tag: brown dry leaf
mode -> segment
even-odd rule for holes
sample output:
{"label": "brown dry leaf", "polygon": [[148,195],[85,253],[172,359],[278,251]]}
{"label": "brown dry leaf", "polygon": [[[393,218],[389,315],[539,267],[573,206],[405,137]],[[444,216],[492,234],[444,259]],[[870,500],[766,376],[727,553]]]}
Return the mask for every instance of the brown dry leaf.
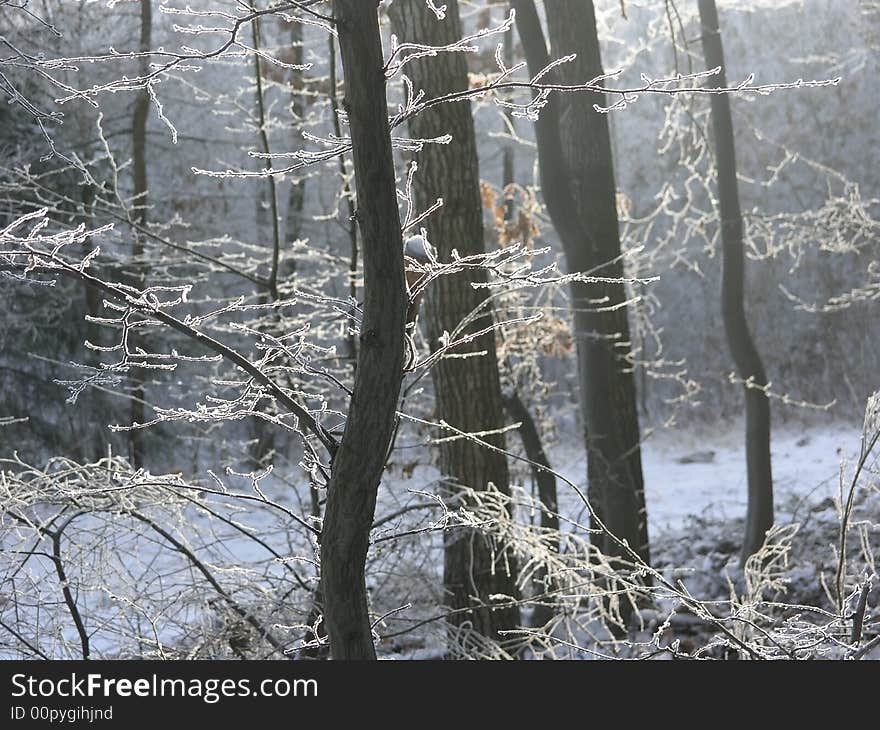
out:
{"label": "brown dry leaf", "polygon": [[574,348],[574,344],[569,327],[563,320],[553,317],[547,317],[545,323],[546,331],[542,344],[542,349],[545,354],[549,356],[562,358],[572,353]]}

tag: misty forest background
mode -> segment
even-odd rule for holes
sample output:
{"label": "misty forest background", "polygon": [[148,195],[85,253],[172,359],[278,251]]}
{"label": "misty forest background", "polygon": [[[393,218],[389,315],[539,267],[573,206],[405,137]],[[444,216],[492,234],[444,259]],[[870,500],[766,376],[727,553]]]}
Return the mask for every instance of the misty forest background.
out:
{"label": "misty forest background", "polygon": [[0,637],[3,658],[880,658],[880,484],[875,446],[880,432],[880,155],[877,142],[880,4],[868,0],[599,0],[226,2],[0,0]]}

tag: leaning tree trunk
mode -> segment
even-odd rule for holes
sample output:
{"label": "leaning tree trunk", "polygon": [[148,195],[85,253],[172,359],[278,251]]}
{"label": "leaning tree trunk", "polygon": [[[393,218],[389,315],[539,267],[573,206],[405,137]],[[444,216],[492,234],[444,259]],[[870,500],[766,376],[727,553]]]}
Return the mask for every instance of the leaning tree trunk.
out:
{"label": "leaning tree trunk", "polygon": [[392,434],[402,375],[404,354],[406,297],[404,286],[404,262],[386,98],[383,54],[376,4],[359,0],[334,0],[345,85],[345,105],[352,142],[357,201],[357,218],[361,235],[364,272],[364,297],[358,365],[342,441],[333,459],[321,543],[321,562],[325,617],[333,659],[375,659],[365,582],[365,564],[378,487]]}
{"label": "leaning tree trunk", "polygon": [[[631,557],[619,539],[647,563],[649,554],[635,383],[631,365],[627,359],[631,349],[624,284],[574,282],[571,287],[574,327],[577,344],[580,399],[588,458],[588,491],[593,510],[614,537],[606,534],[598,545],[606,555]],[[618,278],[623,277],[610,134],[605,116],[595,112],[592,105],[604,103],[604,95],[579,93],[550,97],[535,125],[543,195],[552,221],[561,240],[569,272],[589,272],[601,266],[600,276]],[[547,16],[554,54],[577,53],[576,63],[567,65],[562,83],[581,83],[602,74],[593,3],[570,0],[546,0]],[[530,74],[535,75],[551,61],[533,0],[512,0]]]}
{"label": "leaning tree trunk", "polygon": [[[484,491],[490,484],[509,495],[509,475],[505,456],[504,417],[494,333],[490,331],[455,349],[453,358],[442,358],[432,370],[438,417],[464,433],[482,433],[492,449],[463,438],[441,443],[440,468],[448,478],[447,498],[461,499],[462,487]],[[424,210],[442,196],[445,206],[427,220],[428,237],[442,260],[450,260],[454,248],[463,256],[484,253],[484,235],[478,163],[473,116],[469,102],[438,105],[408,122],[413,138],[434,138],[448,133],[453,137],[449,145],[427,144],[416,157],[418,168],[414,183],[417,205]],[[519,626],[519,607],[493,608],[492,594],[516,597],[515,564],[483,531],[459,526],[444,533],[444,583],[447,604],[455,611],[448,620],[456,626],[468,624],[483,635],[500,641],[500,632]],[[427,290],[421,313],[433,348],[445,332],[451,332],[474,310],[483,305],[482,313],[466,329],[470,332],[492,325],[492,308],[486,302],[487,289],[474,289],[472,283],[486,282],[486,271],[470,270],[439,278]],[[405,41],[443,47],[460,39],[462,32],[457,0],[446,0],[446,17],[441,22],[424,2],[397,2],[390,7],[396,33]],[[406,68],[416,89],[425,91],[430,98],[468,88],[467,64],[463,53],[442,53],[413,61]],[[485,352],[483,356],[461,358],[464,353]]]}
{"label": "leaning tree trunk", "polygon": [[[537,426],[530,412],[514,388],[510,393],[504,396],[505,407],[511,419],[520,423],[518,430],[527,457],[531,463],[532,478],[537,487],[538,497],[542,507],[540,513],[540,524],[547,537],[548,550],[554,555],[560,552],[560,526],[558,509],[556,477],[545,451]],[[537,594],[534,600],[534,606],[530,625],[535,628],[545,627],[555,615],[555,595],[556,591],[553,578],[545,567],[541,566],[536,570],[532,582]]]}
{"label": "leaning tree trunk", "polygon": [[[134,105],[132,135],[133,145],[132,161],[135,204],[133,221],[142,230],[147,224],[147,192],[148,188],[146,154],[146,138],[147,120],[150,103],[148,91],[145,87],[139,91]],[[145,394],[143,374],[139,368],[133,367],[131,371],[133,383],[130,417],[134,425],[145,422]],[[142,288],[144,280],[143,263],[144,245],[139,230],[133,230],[133,239],[131,284],[138,289]],[[145,54],[151,49],[152,23],[151,0],[140,0],[140,30],[139,51]],[[144,430],[134,427],[130,432],[130,457],[134,468],[142,468],[144,460]],[[133,329],[128,336],[128,349],[134,353],[141,344],[141,339]],[[144,55],[140,63],[140,72],[143,76],[149,73],[149,57]]]}
{"label": "leaning tree trunk", "polygon": [[[559,522],[556,477],[547,458],[538,428],[530,411],[521,398],[514,383],[512,390],[503,396],[505,409],[511,419],[520,423],[518,430],[527,457],[532,463],[531,467],[533,482],[537,487],[539,500],[543,506],[540,515],[540,526],[549,534],[549,549],[554,554],[559,552]],[[532,612],[531,627],[545,627],[555,614],[555,591],[544,567],[537,569],[532,583],[538,595]],[[516,181],[515,146],[513,139],[506,139],[503,147],[502,168],[502,188],[505,200],[504,211],[504,223],[511,223],[515,213],[515,198],[512,188]],[[504,62],[509,68],[514,66],[514,27],[505,32],[504,45]],[[510,110],[505,110],[505,131],[515,135],[516,118]]]}
{"label": "leaning tree trunk", "polygon": [[[749,330],[744,308],[745,267],[744,262],[743,224],[738,193],[734,137],[729,98],[727,94],[712,94],[711,99],[711,114],[715,141],[722,244],[722,314],[728,345],[735,363],[738,376],[745,382],[746,432],[746,449],[748,484],[748,503],[745,534],[742,550],[742,562],[761,548],[767,531],[774,523],[774,513],[770,442],[770,405],[766,390],[767,380],[763,365]],[[715,0],[699,0],[699,11],[702,28],[702,42],[707,68],[722,68],[708,83],[712,88],[727,87],[723,49]]]}

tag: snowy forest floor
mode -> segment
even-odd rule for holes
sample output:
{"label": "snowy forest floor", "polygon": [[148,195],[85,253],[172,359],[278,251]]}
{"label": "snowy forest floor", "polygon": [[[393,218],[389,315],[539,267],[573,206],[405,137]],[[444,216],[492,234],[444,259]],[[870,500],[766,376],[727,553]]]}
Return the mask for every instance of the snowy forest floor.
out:
{"label": "snowy forest floor", "polygon": [[[746,509],[747,493],[743,425],[737,423],[719,427],[683,431],[661,432],[646,441],[643,451],[643,463],[650,530],[657,535],[682,528],[695,517],[712,522],[730,522],[743,519]],[[842,459],[849,463],[857,457],[861,429],[843,424],[814,427],[786,427],[774,432],[771,447],[777,520],[798,519],[804,503],[813,504],[838,494]],[[566,467],[566,477],[585,472],[585,464],[581,461]]]}
{"label": "snowy forest floor", "polygon": [[[743,571],[739,566],[739,550],[746,510],[746,476],[742,424],[732,423],[660,432],[648,439],[642,449],[653,566],[672,582],[680,581],[699,600],[722,603],[745,599]],[[757,600],[805,606],[833,611],[832,585],[837,562],[841,491],[847,489],[860,448],[861,429],[851,424],[829,423],[818,425],[784,425],[774,430],[772,446],[777,527],[790,547],[780,565],[775,585],[762,588]],[[642,629],[629,637],[646,646],[661,627],[664,644],[679,640],[681,655],[691,654],[719,632],[680,603],[662,601],[642,614]],[[876,535],[880,501],[876,478],[877,455],[866,464],[871,475],[861,481],[852,522],[867,525],[868,553],[876,558],[880,553]],[[585,481],[586,467],[584,456],[574,438],[565,438],[549,451],[550,462],[559,473],[582,487]],[[563,482],[558,483],[560,513],[583,525],[590,520],[579,496]],[[866,642],[880,629],[880,587],[875,583],[869,595],[864,634]],[[415,658],[436,656],[434,640],[411,651],[389,649],[388,658]],[[411,474],[415,482],[441,476],[434,467],[420,466]],[[553,652],[559,658],[590,658],[588,651]],[[855,560],[859,542],[850,537],[848,556]],[[874,646],[865,658],[880,658],[880,646]],[[625,657],[626,650],[612,652]]]}
{"label": "snowy forest floor", "polygon": [[[834,588],[840,532],[840,494],[849,488],[860,448],[861,431],[851,423],[777,427],[772,438],[777,527],[773,537],[772,570],[743,571],[738,562],[747,502],[742,425],[734,423],[659,432],[645,440],[643,453],[652,565],[659,576],[640,610],[641,623],[622,641],[610,641],[595,616],[604,582],[577,545],[586,543],[589,516],[575,488],[558,479],[559,512],[568,548],[561,554],[537,539],[540,513],[529,500],[530,470],[512,459],[514,488],[519,495],[513,520],[502,507],[478,519],[516,525],[521,566],[535,556],[546,565],[559,565],[566,584],[541,643],[545,658],[712,656],[720,659],[743,655],[725,645],[722,628],[731,624],[744,631],[741,616],[758,626],[748,641],[771,658],[843,657],[854,650],[849,637],[860,585],[867,585],[862,638],[865,658],[880,658],[880,587],[876,578],[880,556],[880,493],[876,452],[864,465],[849,524],[842,619]],[[190,549],[218,577],[227,594],[277,630],[285,645],[295,651],[306,633],[302,622],[312,607],[314,541],[289,520],[288,514],[307,514],[308,491],[274,472],[261,483],[261,490],[290,512],[235,497],[253,490],[249,479],[225,475],[233,491],[201,496],[198,509],[188,489],[156,490],[162,480],[147,474],[147,483],[126,492],[115,474],[108,496],[88,496],[118,465],[97,464],[75,479],[64,462],[60,480],[31,475],[26,488],[16,481],[14,499],[32,504],[31,515],[46,518],[75,496],[86,509],[94,500],[94,512],[77,518],[77,529],[65,532],[64,553],[97,658],[151,657],[228,658],[241,622],[212,597],[212,589],[187,556]],[[378,652],[385,659],[437,659],[449,651],[443,605],[443,514],[434,497],[442,473],[428,460],[437,454],[409,432],[382,479],[367,573],[372,613],[377,616]],[[0,547],[17,556],[25,548],[28,557],[8,561],[9,585],[22,593],[18,604],[4,603],[5,584],[0,573],[0,613],[40,640],[51,656],[76,657],[79,640],[59,594],[54,562],[33,547],[35,535],[17,523],[0,533]],[[576,428],[560,417],[549,461],[561,476],[585,491],[586,467]],[[124,517],[131,508],[161,523],[169,534],[158,535],[141,520]],[[309,582],[295,592],[285,565],[293,565]],[[466,657],[502,657],[489,646],[470,646]],[[522,612],[523,625],[531,625],[533,599]],[[535,592],[526,571],[522,589],[527,598]],[[19,657],[18,651],[0,649],[0,656]],[[519,441],[511,435],[507,446],[515,452]]]}

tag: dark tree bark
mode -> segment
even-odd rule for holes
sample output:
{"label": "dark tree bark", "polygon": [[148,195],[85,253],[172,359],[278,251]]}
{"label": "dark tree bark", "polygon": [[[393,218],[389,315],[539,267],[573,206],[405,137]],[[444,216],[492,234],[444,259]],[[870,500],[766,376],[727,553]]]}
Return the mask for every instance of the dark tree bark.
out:
{"label": "dark tree bark", "polygon": [[[303,213],[305,204],[306,182],[305,178],[294,178],[291,182],[288,196],[287,213],[285,223],[285,243],[290,250],[299,237],[302,229]],[[305,115],[305,105],[303,101],[303,72],[299,70],[292,70],[290,83],[292,87],[290,106],[290,111],[292,118],[291,126],[295,131],[303,124]],[[292,64],[300,65],[304,63],[303,42],[303,26],[299,23],[291,23]],[[294,273],[296,264],[293,262],[288,264],[288,271],[283,273]],[[295,133],[293,143],[298,144],[302,139]]]}
{"label": "dark tree bark", "polygon": [[[627,356],[631,350],[624,284],[573,283],[571,288],[574,326],[578,352],[580,402],[588,457],[588,492],[594,511],[616,538],[623,540],[647,563],[649,555],[635,381]],[[594,110],[592,104],[604,104],[603,95],[579,93],[550,97],[535,125],[543,195],[552,221],[561,240],[569,272],[589,272],[601,266],[600,275],[608,277],[623,277],[608,119]],[[581,83],[602,74],[593,3],[570,0],[547,0],[546,9],[554,54],[577,53],[577,60],[555,78],[562,83]],[[533,0],[512,0],[530,74],[536,74],[551,61]],[[598,546],[609,556],[626,556],[627,551],[607,535]]]}
{"label": "dark tree bark", "polygon": [[[559,532],[558,502],[556,478],[545,452],[540,434],[531,413],[514,385],[511,392],[503,396],[505,409],[512,420],[520,422],[519,434],[528,459],[539,466],[531,466],[533,481],[537,485],[539,501],[547,508],[541,511],[540,526],[551,534]],[[514,142],[508,139],[503,147],[502,186],[505,196],[504,218],[506,222],[512,221],[515,212],[515,197],[509,189],[516,181]],[[534,627],[544,627],[554,615],[553,598],[541,598],[534,607],[530,623]],[[504,63],[511,68],[514,64],[514,29],[510,28],[504,36]],[[546,570],[537,570],[533,583],[540,595],[547,591]],[[516,119],[508,109],[505,113],[506,130],[515,130]],[[551,550],[559,552],[559,536],[552,539]]]}
{"label": "dark tree bark", "polygon": [[[505,220],[511,220],[514,213],[515,202],[512,194],[508,195],[508,186],[515,182],[515,146],[512,139],[507,139],[503,147],[503,153],[502,171],[503,183],[502,188],[505,195]],[[512,67],[514,63],[514,28],[512,27],[505,33],[504,42],[504,62],[507,67]],[[505,132],[515,131],[516,125],[516,119],[510,109],[504,109]]]}
{"label": "dark tree bark", "polygon": [[[259,295],[259,303],[264,304],[278,301],[279,266],[281,255],[282,239],[278,187],[274,176],[270,173],[266,178],[264,188],[260,189],[256,199],[257,207],[257,227],[260,234],[265,217],[265,204],[268,202],[272,234],[269,273],[265,290]],[[253,57],[255,80],[255,99],[259,124],[258,133],[262,153],[268,155],[272,153],[268,129],[267,107],[263,76],[264,67],[258,55]],[[259,465],[265,465],[266,459],[275,449],[275,429],[267,422],[261,419],[255,419],[253,426],[254,439],[251,455],[252,461]],[[261,21],[256,17],[251,24],[253,46],[256,51],[260,51],[262,46]],[[275,311],[269,318],[269,327],[275,335],[280,335],[281,324],[279,312]],[[271,157],[267,157],[265,170],[272,172],[273,165]]]}
{"label": "dark tree bark", "polygon": [[[278,187],[274,176],[270,174],[266,178],[266,185],[262,195],[259,199],[261,204],[268,196],[269,212],[271,216],[272,248],[267,289],[272,302],[278,300],[278,278],[282,244],[281,223],[278,200]],[[262,153],[268,155],[272,153],[268,130],[267,106],[263,81],[263,66],[258,56],[254,56],[255,94],[259,126],[258,133]],[[259,51],[262,47],[261,26],[260,19],[256,18],[251,22],[252,38],[255,49]],[[267,158],[265,170],[271,171],[273,167],[272,158]]]}
{"label": "dark tree bark", "polygon": [[[450,260],[453,248],[466,256],[484,252],[484,235],[474,123],[469,102],[440,105],[409,120],[412,137],[429,138],[448,133],[453,136],[450,145],[426,145],[416,157],[418,168],[414,183],[417,205],[424,210],[441,196],[445,206],[426,222],[429,240],[442,260]],[[447,531],[444,536],[444,585],[448,604],[455,612],[448,620],[458,626],[467,623],[484,635],[501,641],[500,631],[518,627],[520,619],[518,607],[492,608],[491,594],[517,595],[514,564],[480,531],[461,527]],[[455,355],[471,352],[486,352],[482,357],[441,359],[432,370],[438,417],[467,434],[503,429],[504,417],[494,333],[489,332],[454,350]],[[448,478],[447,497],[461,497],[461,487],[484,491],[490,483],[504,493],[509,493],[509,475],[505,456],[465,438],[441,443],[440,468]],[[450,332],[487,299],[486,289],[474,289],[471,283],[487,281],[485,271],[467,271],[437,279],[426,291],[421,316],[433,348],[445,330]],[[423,1],[394,2],[390,11],[396,33],[405,41],[443,47],[461,38],[462,32],[457,0],[446,0],[446,18],[440,22]],[[416,87],[432,97],[468,88],[466,57],[460,53],[441,53],[409,63],[406,71]],[[492,324],[492,306],[485,306],[467,331],[474,331]],[[498,449],[505,449],[504,434],[496,433],[481,437]]]}
{"label": "dark tree bark", "polygon": [[[559,552],[559,525],[556,478],[545,452],[540,435],[534,420],[516,390],[504,396],[504,405],[511,419],[520,423],[518,430],[527,457],[533,464],[531,468],[534,482],[537,486],[539,500],[546,509],[541,509],[540,522],[542,528],[552,535],[550,550],[555,553]],[[544,627],[554,614],[553,603],[553,596],[541,598],[536,602],[530,623],[534,627]],[[543,568],[535,572],[534,584],[540,595],[553,588],[546,582],[546,572]]]}
{"label": "dark tree bark", "polygon": [[365,563],[378,486],[391,438],[402,377],[404,350],[404,321],[406,306],[403,253],[387,107],[382,49],[376,4],[359,0],[333,0],[345,83],[345,104],[352,141],[357,200],[357,218],[361,235],[365,283],[358,365],[343,438],[333,460],[321,544],[322,587],[324,592],[325,621],[330,639],[332,657],[336,659],[375,659],[365,584]]}
{"label": "dark tree bark", "polygon": [[[146,153],[146,142],[147,120],[150,104],[149,94],[145,88],[138,92],[133,113],[133,155],[132,160],[135,203],[133,220],[140,228],[146,226],[147,221],[148,187]],[[133,384],[130,416],[133,424],[145,423],[145,395],[143,375],[139,368],[135,367],[131,369]],[[140,0],[140,29],[139,50],[145,53],[151,49],[152,23],[151,0]],[[134,244],[132,254],[132,285],[139,288],[143,286],[143,241],[139,232],[133,230]],[[134,468],[142,468],[144,460],[144,431],[136,428],[130,431],[130,457]],[[142,343],[134,330],[129,335],[129,349],[134,352]],[[140,73],[145,76],[149,71],[149,60],[145,56],[141,61]]]}
{"label": "dark tree bark", "polygon": [[[746,417],[746,449],[748,484],[748,503],[745,534],[742,549],[742,562],[761,548],[767,531],[774,522],[773,490],[770,445],[771,419],[769,399],[764,389],[767,383],[765,371],[748,326],[744,306],[745,272],[743,226],[738,190],[734,134],[728,94],[713,94],[710,98],[716,157],[722,245],[722,278],[721,307],[726,337],[739,377],[745,381],[751,380],[755,387],[744,386]],[[702,42],[707,68],[721,67],[720,73],[712,77],[708,85],[715,88],[727,86],[723,49],[715,0],[699,0],[699,11],[702,28]]]}
{"label": "dark tree bark", "polygon": [[535,422],[519,395],[514,391],[504,396],[504,405],[511,419],[519,423],[518,431],[528,459],[536,465],[531,467],[534,480],[537,485],[539,498],[549,512],[542,511],[541,520],[542,527],[557,531],[559,527],[556,478],[546,454]]}
{"label": "dark tree bark", "polygon": [[[80,449],[82,458],[97,461],[107,454],[106,435],[98,413],[107,407],[102,398],[92,401],[94,409],[88,417],[87,429],[89,433],[88,438],[82,440]],[[100,293],[82,283],[86,311],[85,334],[88,341],[99,346],[103,346],[102,327],[87,318],[97,318],[101,316],[102,299]],[[96,185],[91,183],[82,184],[80,201],[82,206],[82,217],[74,220],[76,224],[82,221],[90,221],[94,215],[94,206],[96,198]],[[100,354],[86,348],[84,352],[86,365],[99,368]],[[119,452],[124,453],[124,444]]]}

